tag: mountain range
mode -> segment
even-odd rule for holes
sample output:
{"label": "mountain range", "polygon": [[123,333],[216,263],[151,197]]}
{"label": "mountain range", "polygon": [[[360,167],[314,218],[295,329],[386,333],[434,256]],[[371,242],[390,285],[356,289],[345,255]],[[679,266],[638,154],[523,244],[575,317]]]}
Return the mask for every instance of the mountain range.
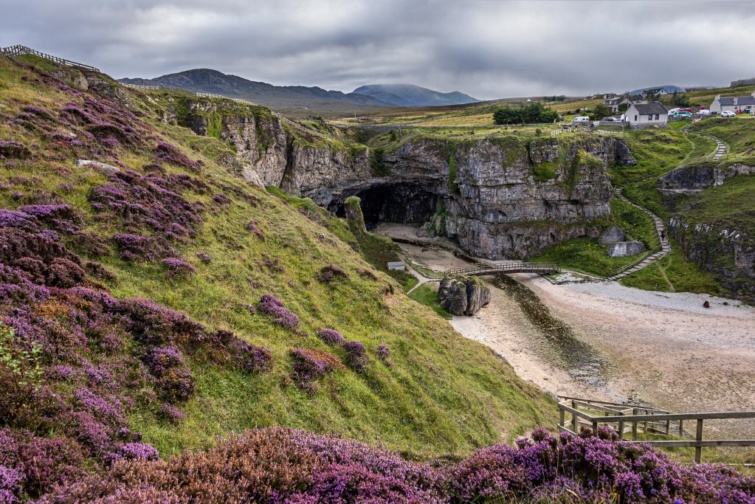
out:
{"label": "mountain range", "polygon": [[459,92],[443,93],[413,85],[371,85],[363,86],[350,93],[326,90],[319,87],[293,86],[277,86],[262,82],[253,81],[233,75],[228,75],[212,69],[195,69],[149,79],[137,78],[125,78],[118,80],[124,84],[185,89],[194,92],[218,94],[232,98],[245,99],[281,112],[354,112],[391,107],[439,106],[470,103],[477,102],[474,98]]}

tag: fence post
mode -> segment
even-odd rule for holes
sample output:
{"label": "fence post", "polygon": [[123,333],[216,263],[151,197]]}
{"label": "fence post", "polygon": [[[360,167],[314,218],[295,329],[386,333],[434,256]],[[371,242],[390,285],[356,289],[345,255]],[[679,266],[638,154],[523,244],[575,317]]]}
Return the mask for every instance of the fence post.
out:
{"label": "fence post", "polygon": [[595,436],[599,435],[598,434],[598,422],[597,420],[593,420],[592,424],[593,434]]}
{"label": "fence post", "polygon": [[[699,444],[703,439],[703,419],[701,418],[697,420],[697,425],[696,440]],[[695,449],[695,462],[700,464],[701,460],[702,446],[697,445]]]}
{"label": "fence post", "polygon": [[[572,431],[576,434],[578,434],[578,418],[576,414],[577,413],[572,413]],[[571,407],[575,409],[576,409],[576,405],[575,400],[571,400]]]}
{"label": "fence post", "polygon": [[684,430],[683,426],[684,422],[681,418],[679,421],[679,436],[682,437],[684,436]]}
{"label": "fence post", "polygon": [[559,403],[560,416],[559,427],[565,427],[565,410],[561,406]]}

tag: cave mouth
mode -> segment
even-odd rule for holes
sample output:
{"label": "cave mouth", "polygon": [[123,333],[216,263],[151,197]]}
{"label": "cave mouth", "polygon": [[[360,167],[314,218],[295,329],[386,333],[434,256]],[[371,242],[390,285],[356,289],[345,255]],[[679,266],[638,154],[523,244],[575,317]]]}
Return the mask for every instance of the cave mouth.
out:
{"label": "cave mouth", "polygon": [[[372,187],[355,193],[361,200],[361,208],[364,215],[365,226],[369,229],[373,229],[380,223],[385,222],[421,225],[431,220],[437,209],[439,197],[436,193],[419,184],[409,184],[403,183]],[[342,200],[335,211],[338,216],[345,216]]]}

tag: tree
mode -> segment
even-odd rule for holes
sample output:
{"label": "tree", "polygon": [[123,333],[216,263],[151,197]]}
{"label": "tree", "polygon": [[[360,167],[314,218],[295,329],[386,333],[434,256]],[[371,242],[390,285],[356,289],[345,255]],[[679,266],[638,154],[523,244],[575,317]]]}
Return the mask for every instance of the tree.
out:
{"label": "tree", "polygon": [[611,115],[611,111],[609,107],[603,104],[599,104],[595,106],[592,116],[593,120],[600,120],[606,117]]}
{"label": "tree", "polygon": [[625,103],[627,102],[620,104],[618,108],[618,111],[623,114],[624,113],[628,110],[629,106],[629,103]]}
{"label": "tree", "polygon": [[557,112],[549,108],[545,108],[542,103],[529,103],[523,107],[516,108],[508,107],[499,108],[494,112],[493,117],[495,123],[500,125],[507,124],[520,124],[549,123],[558,120],[559,116]]}
{"label": "tree", "polygon": [[678,107],[690,107],[690,101],[688,96],[685,92],[680,94],[675,90],[672,97],[672,104]]}

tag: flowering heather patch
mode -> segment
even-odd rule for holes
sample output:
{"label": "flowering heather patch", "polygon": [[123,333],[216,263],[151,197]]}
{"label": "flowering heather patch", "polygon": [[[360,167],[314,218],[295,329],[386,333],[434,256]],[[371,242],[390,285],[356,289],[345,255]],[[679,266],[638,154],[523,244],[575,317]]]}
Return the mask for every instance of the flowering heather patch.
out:
{"label": "flowering heather patch", "polygon": [[302,389],[312,394],[317,391],[315,382],[334,371],[344,368],[338,357],[325,351],[314,349],[297,349],[291,351],[291,355],[294,361],[292,376],[293,381]]}
{"label": "flowering heather patch", "polygon": [[[90,194],[89,200],[93,208],[100,213],[103,219],[115,218],[128,232],[116,236],[116,240],[122,251],[121,255],[133,260],[143,259],[150,261],[171,255],[168,241],[178,242],[194,236],[202,221],[201,213],[204,207],[201,202],[190,203],[177,192],[192,184],[192,179],[180,176],[164,178],[150,176],[144,177],[132,171],[125,171],[112,174],[108,185],[95,187]],[[145,241],[144,237],[130,239],[132,243],[127,243],[126,236],[140,236],[144,230],[151,230],[156,234]]]}
{"label": "flowering heather patch", "polygon": [[245,228],[257,236],[260,240],[265,241],[265,236],[263,232],[259,229],[254,221],[250,221]]}
{"label": "flowering heather patch", "polygon": [[25,146],[22,143],[13,141],[0,141],[0,159],[5,158],[9,158],[26,159],[31,157],[31,151]]}
{"label": "flowering heather patch", "polygon": [[173,253],[172,247],[164,240],[152,237],[132,234],[120,233],[115,233],[112,238],[118,249],[120,258],[127,261],[145,261],[154,262],[164,255],[168,255]]}
{"label": "flowering heather patch", "polygon": [[334,329],[326,328],[318,331],[317,336],[324,342],[329,345],[336,346],[342,345],[345,341],[345,339],[341,333]]}
{"label": "flowering heather patch", "polygon": [[367,356],[366,351],[362,343],[358,341],[349,341],[341,345],[346,353],[346,365],[357,372],[364,372],[367,368],[369,364],[369,360]]}
{"label": "flowering heather patch", "polygon": [[269,294],[266,294],[261,297],[259,304],[259,308],[262,313],[275,317],[273,322],[293,330],[298,326],[298,317],[287,309],[285,307],[277,298]]}
{"label": "flowering heather patch", "polygon": [[161,405],[158,411],[158,415],[162,418],[173,424],[178,424],[185,419],[185,414],[178,408],[170,404],[166,403]]}
{"label": "flowering heather patch", "polygon": [[32,105],[28,105],[23,108],[24,111],[38,116],[44,119],[51,120],[49,121],[55,120],[53,116],[50,112],[43,108],[36,106]]}
{"label": "flowering heather patch", "polygon": [[201,167],[201,162],[192,161],[178,149],[174,146],[165,142],[160,142],[153,150],[153,152],[158,159],[168,163],[174,164],[195,171],[199,171]]}
{"label": "flowering heather patch", "polygon": [[179,278],[184,278],[196,273],[195,269],[192,265],[180,258],[166,258],[161,261],[167,272],[166,276],[168,279]]}
{"label": "flowering heather patch", "polygon": [[390,360],[390,351],[386,345],[379,345],[377,352],[377,358],[384,363],[390,368],[393,364]]}
{"label": "flowering heather patch", "polygon": [[273,359],[270,351],[262,347],[255,346],[235,336],[233,336],[227,344],[226,347],[235,360],[238,367],[243,371],[250,373],[265,373],[270,371],[273,366]]}
{"label": "flowering heather patch", "polygon": [[232,200],[223,194],[217,194],[213,196],[213,202],[219,206],[227,206],[231,204]]}
{"label": "flowering heather patch", "polygon": [[197,257],[203,264],[210,264],[212,261],[212,257],[207,253],[203,251],[199,251],[195,253]]}
{"label": "flowering heather patch", "polygon": [[114,462],[118,460],[159,460],[159,455],[156,449],[147,443],[135,442],[124,444],[111,454],[111,461]]}
{"label": "flowering heather patch", "polygon": [[279,257],[273,258],[267,254],[263,254],[262,259],[257,261],[257,265],[265,267],[271,272],[274,273],[281,273],[285,272],[285,267],[281,265],[281,261]]}
{"label": "flowering heather patch", "polygon": [[36,205],[21,206],[18,210],[34,217],[41,223],[56,231],[68,234],[77,234],[84,222],[80,214],[70,206],[66,204],[40,204]]}
{"label": "flowering heather patch", "polygon": [[337,278],[348,279],[348,274],[341,268],[337,266],[331,265],[327,265],[321,269],[317,276],[318,280],[323,283],[329,283]]}

